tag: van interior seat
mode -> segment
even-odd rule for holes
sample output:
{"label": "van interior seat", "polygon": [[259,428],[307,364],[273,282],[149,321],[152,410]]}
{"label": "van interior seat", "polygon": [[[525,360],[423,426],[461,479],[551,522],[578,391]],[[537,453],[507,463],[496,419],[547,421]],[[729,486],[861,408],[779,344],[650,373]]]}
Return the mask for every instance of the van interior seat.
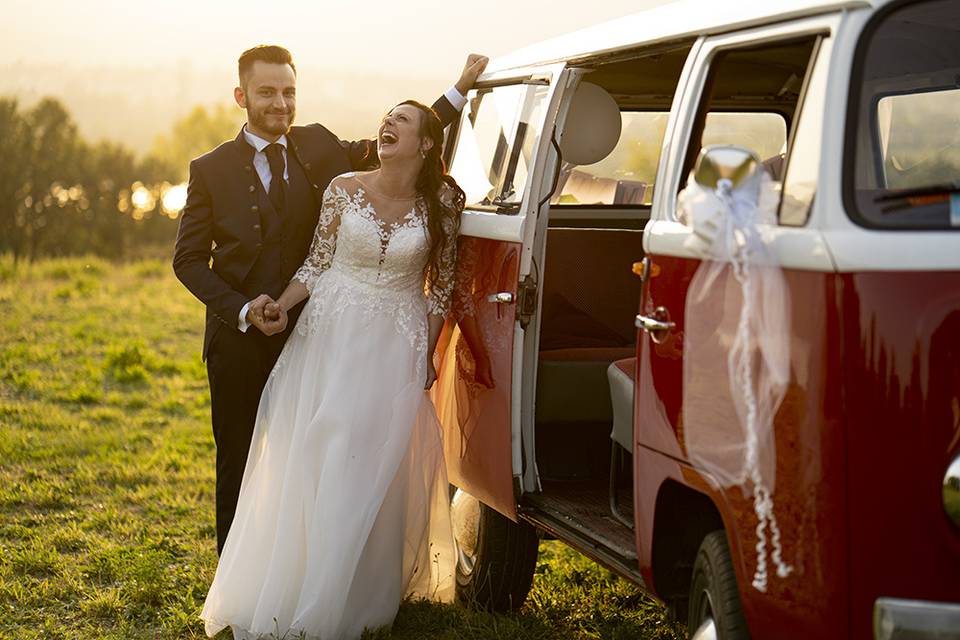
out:
{"label": "van interior seat", "polygon": [[640,281],[632,270],[633,263],[643,259],[642,231],[625,229],[549,228],[547,232],[546,256],[543,271],[543,300],[536,402],[536,422],[609,422],[613,419],[607,370],[609,363],[635,355],[636,330],[634,324],[639,302]]}
{"label": "van interior seat", "polygon": [[633,419],[634,393],[636,377],[636,356],[611,362],[607,370],[607,374],[609,383],[613,416],[612,422],[611,439],[628,451],[633,451]]}

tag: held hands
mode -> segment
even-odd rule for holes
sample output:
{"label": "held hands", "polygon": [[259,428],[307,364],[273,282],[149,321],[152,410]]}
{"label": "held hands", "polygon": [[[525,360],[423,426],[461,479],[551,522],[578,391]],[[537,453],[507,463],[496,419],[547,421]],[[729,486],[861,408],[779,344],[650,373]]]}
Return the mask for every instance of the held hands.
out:
{"label": "held hands", "polygon": [[455,85],[457,90],[465,97],[467,93],[474,85],[478,77],[484,70],[489,62],[489,58],[485,56],[477,54],[470,54],[467,59],[460,78]]}
{"label": "held hands", "polygon": [[286,310],[282,308],[280,304],[276,302],[270,302],[264,307],[265,325],[261,330],[267,335],[271,335],[282,332],[286,329],[288,322],[288,316]]}
{"label": "held hands", "polygon": [[286,311],[268,295],[262,294],[250,303],[247,314],[247,320],[256,327],[265,335],[270,336],[284,331],[288,322],[288,317]]}

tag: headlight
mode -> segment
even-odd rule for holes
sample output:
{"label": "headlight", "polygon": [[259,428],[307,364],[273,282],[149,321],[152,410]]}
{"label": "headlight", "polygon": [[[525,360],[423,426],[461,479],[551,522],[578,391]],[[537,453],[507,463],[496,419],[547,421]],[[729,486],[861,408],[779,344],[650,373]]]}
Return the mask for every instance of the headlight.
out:
{"label": "headlight", "polygon": [[947,469],[943,483],[943,498],[944,508],[948,517],[955,526],[960,527],[960,456],[957,456],[952,462]]}

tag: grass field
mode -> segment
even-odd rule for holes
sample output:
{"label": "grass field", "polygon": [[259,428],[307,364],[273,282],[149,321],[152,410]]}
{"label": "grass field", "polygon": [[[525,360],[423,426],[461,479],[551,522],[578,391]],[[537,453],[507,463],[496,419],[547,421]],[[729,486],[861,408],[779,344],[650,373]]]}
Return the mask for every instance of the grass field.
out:
{"label": "grass field", "polygon": [[[15,268],[10,260],[0,258],[0,639],[202,638],[198,615],[216,564],[213,510],[214,446],[210,428],[206,372],[199,355],[203,308],[175,280],[168,264],[152,260],[120,266],[95,259],[52,260]],[[556,542],[543,542],[532,594],[517,616],[496,616],[468,607],[405,603],[392,630],[375,633],[377,640],[548,638],[674,639],[683,636],[659,605],[638,589]]]}

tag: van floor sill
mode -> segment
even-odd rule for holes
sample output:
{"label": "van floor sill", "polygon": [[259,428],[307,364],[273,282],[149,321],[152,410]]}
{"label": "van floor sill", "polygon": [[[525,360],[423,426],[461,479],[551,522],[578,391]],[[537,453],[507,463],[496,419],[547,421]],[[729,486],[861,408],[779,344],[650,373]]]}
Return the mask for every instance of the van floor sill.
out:
{"label": "van floor sill", "polygon": [[[523,495],[523,502],[536,510],[541,511],[566,528],[575,531],[585,538],[597,542],[625,560],[634,563],[637,559],[634,532],[615,519],[610,512],[608,487],[606,481],[586,480],[541,480],[541,493]],[[620,489],[618,503],[621,513],[632,520],[632,493],[628,487]]]}

